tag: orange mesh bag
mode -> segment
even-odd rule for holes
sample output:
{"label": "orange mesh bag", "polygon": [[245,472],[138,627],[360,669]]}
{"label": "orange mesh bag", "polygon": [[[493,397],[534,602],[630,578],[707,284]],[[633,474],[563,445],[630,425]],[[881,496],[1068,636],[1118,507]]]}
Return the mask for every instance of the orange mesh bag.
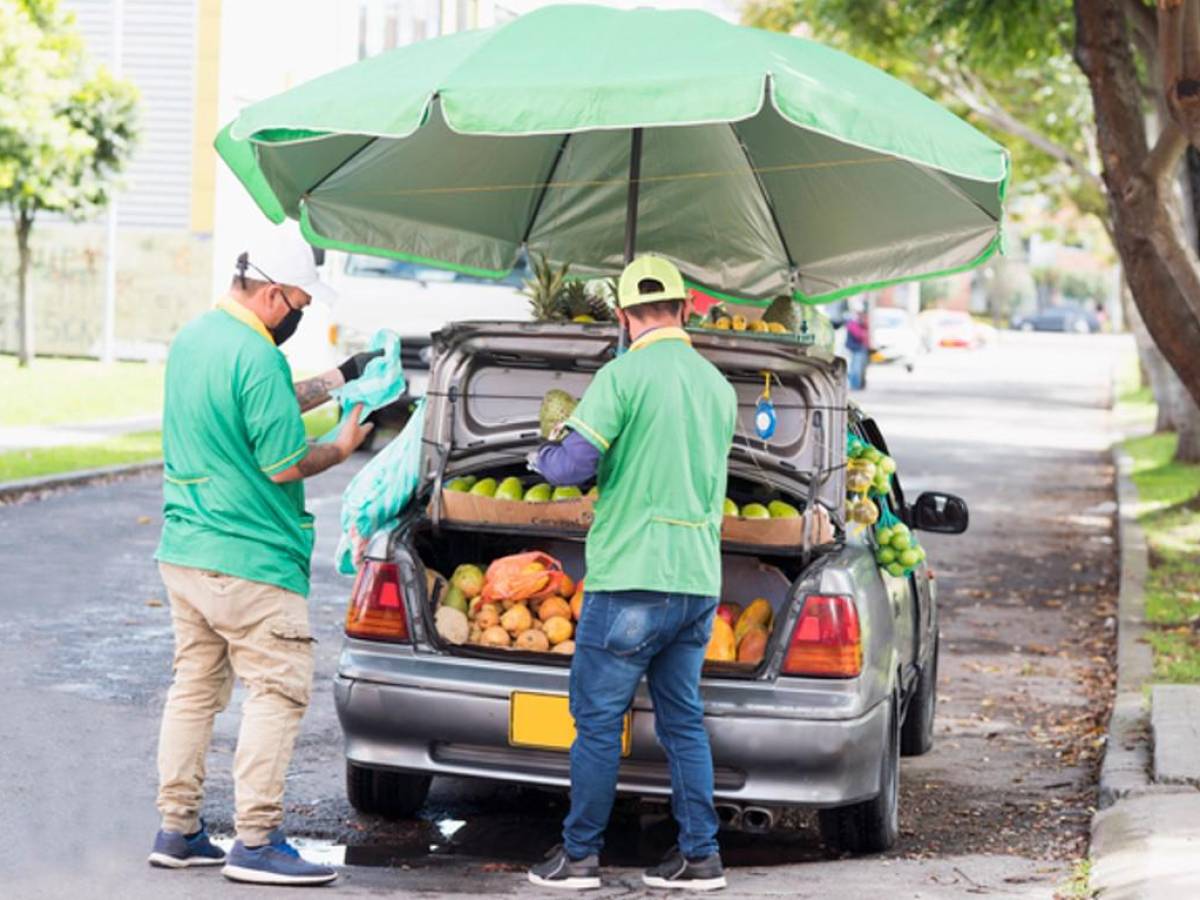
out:
{"label": "orange mesh bag", "polygon": [[534,551],[503,557],[493,561],[486,571],[482,597],[484,603],[493,603],[505,600],[514,601],[538,600],[557,594],[565,576],[560,562],[547,554]]}

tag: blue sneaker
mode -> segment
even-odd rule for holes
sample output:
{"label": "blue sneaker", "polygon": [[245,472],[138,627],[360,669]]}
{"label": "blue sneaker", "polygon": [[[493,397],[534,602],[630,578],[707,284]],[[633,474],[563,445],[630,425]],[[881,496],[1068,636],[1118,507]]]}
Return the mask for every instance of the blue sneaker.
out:
{"label": "blue sneaker", "polygon": [[158,831],[152,851],[148,858],[149,865],[168,868],[183,868],[195,866],[212,866],[219,865],[225,861],[225,853],[211,842],[206,832],[203,821],[200,829],[192,835],[163,830]]}
{"label": "blue sneaker", "polygon": [[282,830],[277,828],[269,836],[269,843],[260,847],[248,848],[240,840],[236,841],[228,856],[222,874],[231,880],[251,883],[285,885],[313,885],[331,882],[337,878],[337,871],[331,867],[310,863],[304,860],[296,849],[289,844]]}

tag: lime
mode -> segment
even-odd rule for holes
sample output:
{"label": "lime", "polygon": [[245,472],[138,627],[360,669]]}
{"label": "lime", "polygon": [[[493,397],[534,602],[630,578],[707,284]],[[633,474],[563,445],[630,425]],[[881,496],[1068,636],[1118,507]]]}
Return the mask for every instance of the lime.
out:
{"label": "lime", "polygon": [[896,552],[889,547],[883,547],[877,551],[876,556],[878,564],[885,567],[896,561]]}
{"label": "lime", "polygon": [[920,556],[916,550],[910,548],[900,552],[897,558],[900,564],[906,569],[910,569],[917,565],[920,560]]}
{"label": "lime", "polygon": [[880,547],[885,547],[889,545],[893,535],[893,530],[889,527],[880,527],[876,533],[876,538]]}
{"label": "lime", "polygon": [[909,549],[912,541],[908,533],[899,533],[894,530],[890,545],[896,551],[903,551]]}
{"label": "lime", "polygon": [[901,577],[904,573],[904,567],[898,563],[894,562],[886,566],[886,570],[891,576]]}

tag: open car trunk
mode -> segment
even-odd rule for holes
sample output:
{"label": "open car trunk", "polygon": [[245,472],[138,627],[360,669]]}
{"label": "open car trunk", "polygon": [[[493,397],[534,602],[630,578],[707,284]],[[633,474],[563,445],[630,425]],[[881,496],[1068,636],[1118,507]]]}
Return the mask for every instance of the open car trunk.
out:
{"label": "open car trunk", "polygon": [[[568,665],[570,656],[469,643],[452,643],[439,636],[434,620],[446,583],[459,565],[474,564],[485,570],[494,559],[527,551],[540,551],[558,560],[574,582],[585,579],[584,543],[590,515],[566,525],[481,515],[467,519],[451,511],[443,487],[456,478],[519,478],[526,488],[539,479],[525,467],[525,456],[540,441],[538,417],[543,395],[554,387],[579,398],[598,369],[613,357],[618,337],[613,326],[528,323],[460,323],[437,333],[423,449],[421,503],[426,512],[404,529],[406,540],[427,569],[438,573],[425,597],[426,631],[441,651],[525,664]],[[844,495],[846,404],[843,363],[824,352],[795,344],[708,331],[692,333],[695,348],[726,375],[738,394],[739,416],[729,466],[727,496],[739,506],[781,499],[801,512],[819,506],[833,519],[835,536],[842,532],[839,516]],[[772,608],[772,625],[762,662],[709,662],[705,671],[711,677],[755,677],[773,656],[803,571],[836,543],[813,547],[798,540],[783,546],[738,542],[723,540],[723,601],[744,607],[761,598]],[[769,373],[778,426],[768,441],[758,438],[753,417]]]}

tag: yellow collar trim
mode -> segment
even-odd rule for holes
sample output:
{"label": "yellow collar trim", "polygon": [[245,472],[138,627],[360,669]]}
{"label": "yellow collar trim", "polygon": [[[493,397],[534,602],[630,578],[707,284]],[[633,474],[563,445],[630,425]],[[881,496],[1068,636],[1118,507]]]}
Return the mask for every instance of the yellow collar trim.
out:
{"label": "yellow collar trim", "polygon": [[255,313],[237,301],[229,297],[223,297],[216,301],[215,308],[219,309],[251,328],[274,346],[275,342],[268,329]]}
{"label": "yellow collar trim", "polygon": [[681,340],[691,345],[692,341],[690,336],[680,327],[661,327],[653,330],[641,336],[631,345],[630,350],[635,351],[663,340]]}

